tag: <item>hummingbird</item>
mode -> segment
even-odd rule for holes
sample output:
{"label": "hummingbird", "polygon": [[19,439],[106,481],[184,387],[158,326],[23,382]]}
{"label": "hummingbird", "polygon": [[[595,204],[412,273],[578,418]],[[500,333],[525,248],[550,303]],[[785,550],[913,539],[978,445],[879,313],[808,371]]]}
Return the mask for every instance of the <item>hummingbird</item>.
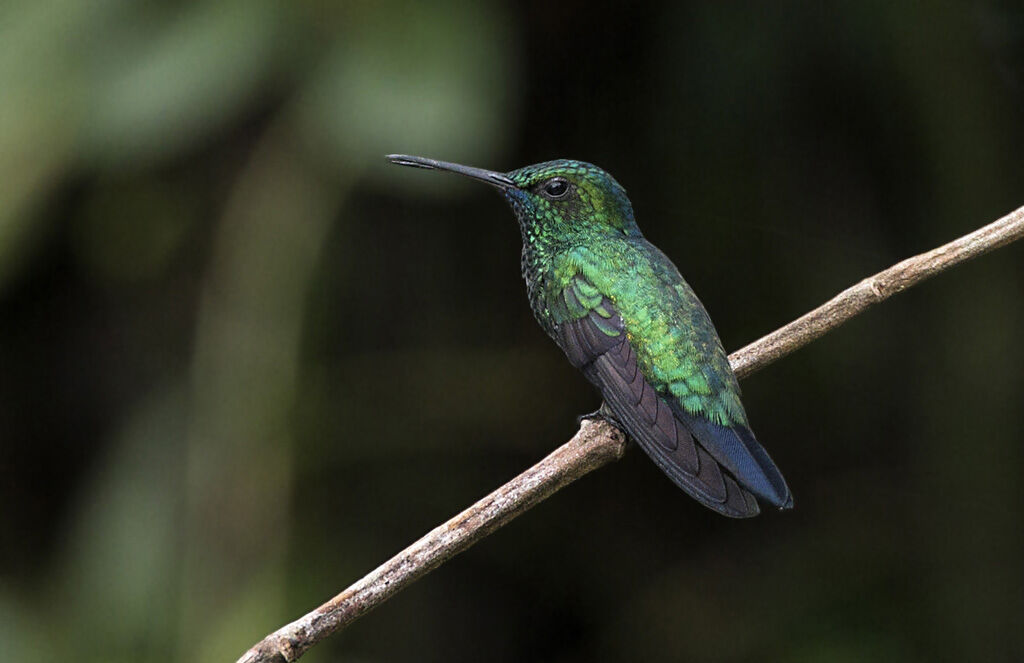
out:
{"label": "hummingbird", "polygon": [[535,320],[601,394],[604,403],[592,416],[602,416],[629,435],[676,485],[702,504],[728,517],[742,518],[758,515],[759,500],[781,509],[791,508],[794,501],[782,475],[752,432],[740,398],[739,386],[716,330],[702,303],[669,258],[642,235],[624,188],[609,173],[589,163],[561,158],[503,173],[420,157],[394,154],[386,157],[393,164],[455,173],[495,186],[512,208],[522,234],[521,268]]}

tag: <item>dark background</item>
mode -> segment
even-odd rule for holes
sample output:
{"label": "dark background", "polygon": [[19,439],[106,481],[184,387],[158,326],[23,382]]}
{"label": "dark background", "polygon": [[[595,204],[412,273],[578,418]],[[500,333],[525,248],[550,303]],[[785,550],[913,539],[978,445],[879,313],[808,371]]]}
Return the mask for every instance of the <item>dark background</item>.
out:
{"label": "dark background", "polygon": [[[27,0],[0,8],[0,658],[16,661],[224,661],[341,589],[428,530],[566,441],[598,398],[532,320],[519,273],[519,236],[511,214],[494,191],[453,177],[386,166],[383,153],[406,152],[504,170],[561,156],[605,166],[628,189],[641,227],[675,262],[705,302],[729,350],[747,344],[877,270],[962,235],[1024,204],[1024,9],[1011,2],[628,3]],[[637,451],[563,491],[309,653],[313,661],[850,661],[1021,660],[1024,656],[1024,345],[1024,246],[1011,246],[912,289],[744,382],[745,402],[755,429],[790,482],[797,508],[747,521],[724,520],[684,496]]]}

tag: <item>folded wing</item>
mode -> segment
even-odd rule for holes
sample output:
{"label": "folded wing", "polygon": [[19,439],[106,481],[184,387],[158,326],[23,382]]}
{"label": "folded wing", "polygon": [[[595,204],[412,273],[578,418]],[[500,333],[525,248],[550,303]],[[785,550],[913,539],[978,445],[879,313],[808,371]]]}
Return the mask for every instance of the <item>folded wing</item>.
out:
{"label": "folded wing", "polygon": [[710,508],[730,517],[750,517],[759,514],[756,496],[783,508],[792,503],[784,481],[766,453],[747,428],[720,426],[698,415],[689,414],[667,391],[655,388],[642,372],[622,319],[611,301],[581,276],[575,276],[563,293],[555,314],[560,321],[555,330],[555,339],[574,366],[580,369],[600,390],[608,407],[626,431],[670,478],[687,493]]}

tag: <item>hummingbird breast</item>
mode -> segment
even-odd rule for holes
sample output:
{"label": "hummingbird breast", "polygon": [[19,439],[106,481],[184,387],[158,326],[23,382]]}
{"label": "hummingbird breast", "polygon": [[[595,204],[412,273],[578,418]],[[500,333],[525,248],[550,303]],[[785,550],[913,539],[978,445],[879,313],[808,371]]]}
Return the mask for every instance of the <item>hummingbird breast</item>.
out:
{"label": "hummingbird breast", "polygon": [[521,267],[522,275],[526,284],[528,300],[535,318],[545,332],[550,338],[555,338],[555,324],[550,315],[544,296],[546,287],[550,279],[550,261],[546,269],[541,259],[542,253],[532,244],[524,239],[523,248],[521,256]]}

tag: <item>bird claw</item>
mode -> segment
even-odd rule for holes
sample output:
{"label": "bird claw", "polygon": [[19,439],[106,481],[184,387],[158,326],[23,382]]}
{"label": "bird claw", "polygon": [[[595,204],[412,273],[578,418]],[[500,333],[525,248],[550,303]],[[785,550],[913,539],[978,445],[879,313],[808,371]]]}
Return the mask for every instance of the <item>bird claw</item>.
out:
{"label": "bird claw", "polygon": [[616,419],[606,403],[602,402],[601,406],[596,410],[590,413],[580,415],[576,418],[577,424],[581,424],[585,420],[593,420],[598,419],[606,421],[620,430],[625,430],[621,423]]}

